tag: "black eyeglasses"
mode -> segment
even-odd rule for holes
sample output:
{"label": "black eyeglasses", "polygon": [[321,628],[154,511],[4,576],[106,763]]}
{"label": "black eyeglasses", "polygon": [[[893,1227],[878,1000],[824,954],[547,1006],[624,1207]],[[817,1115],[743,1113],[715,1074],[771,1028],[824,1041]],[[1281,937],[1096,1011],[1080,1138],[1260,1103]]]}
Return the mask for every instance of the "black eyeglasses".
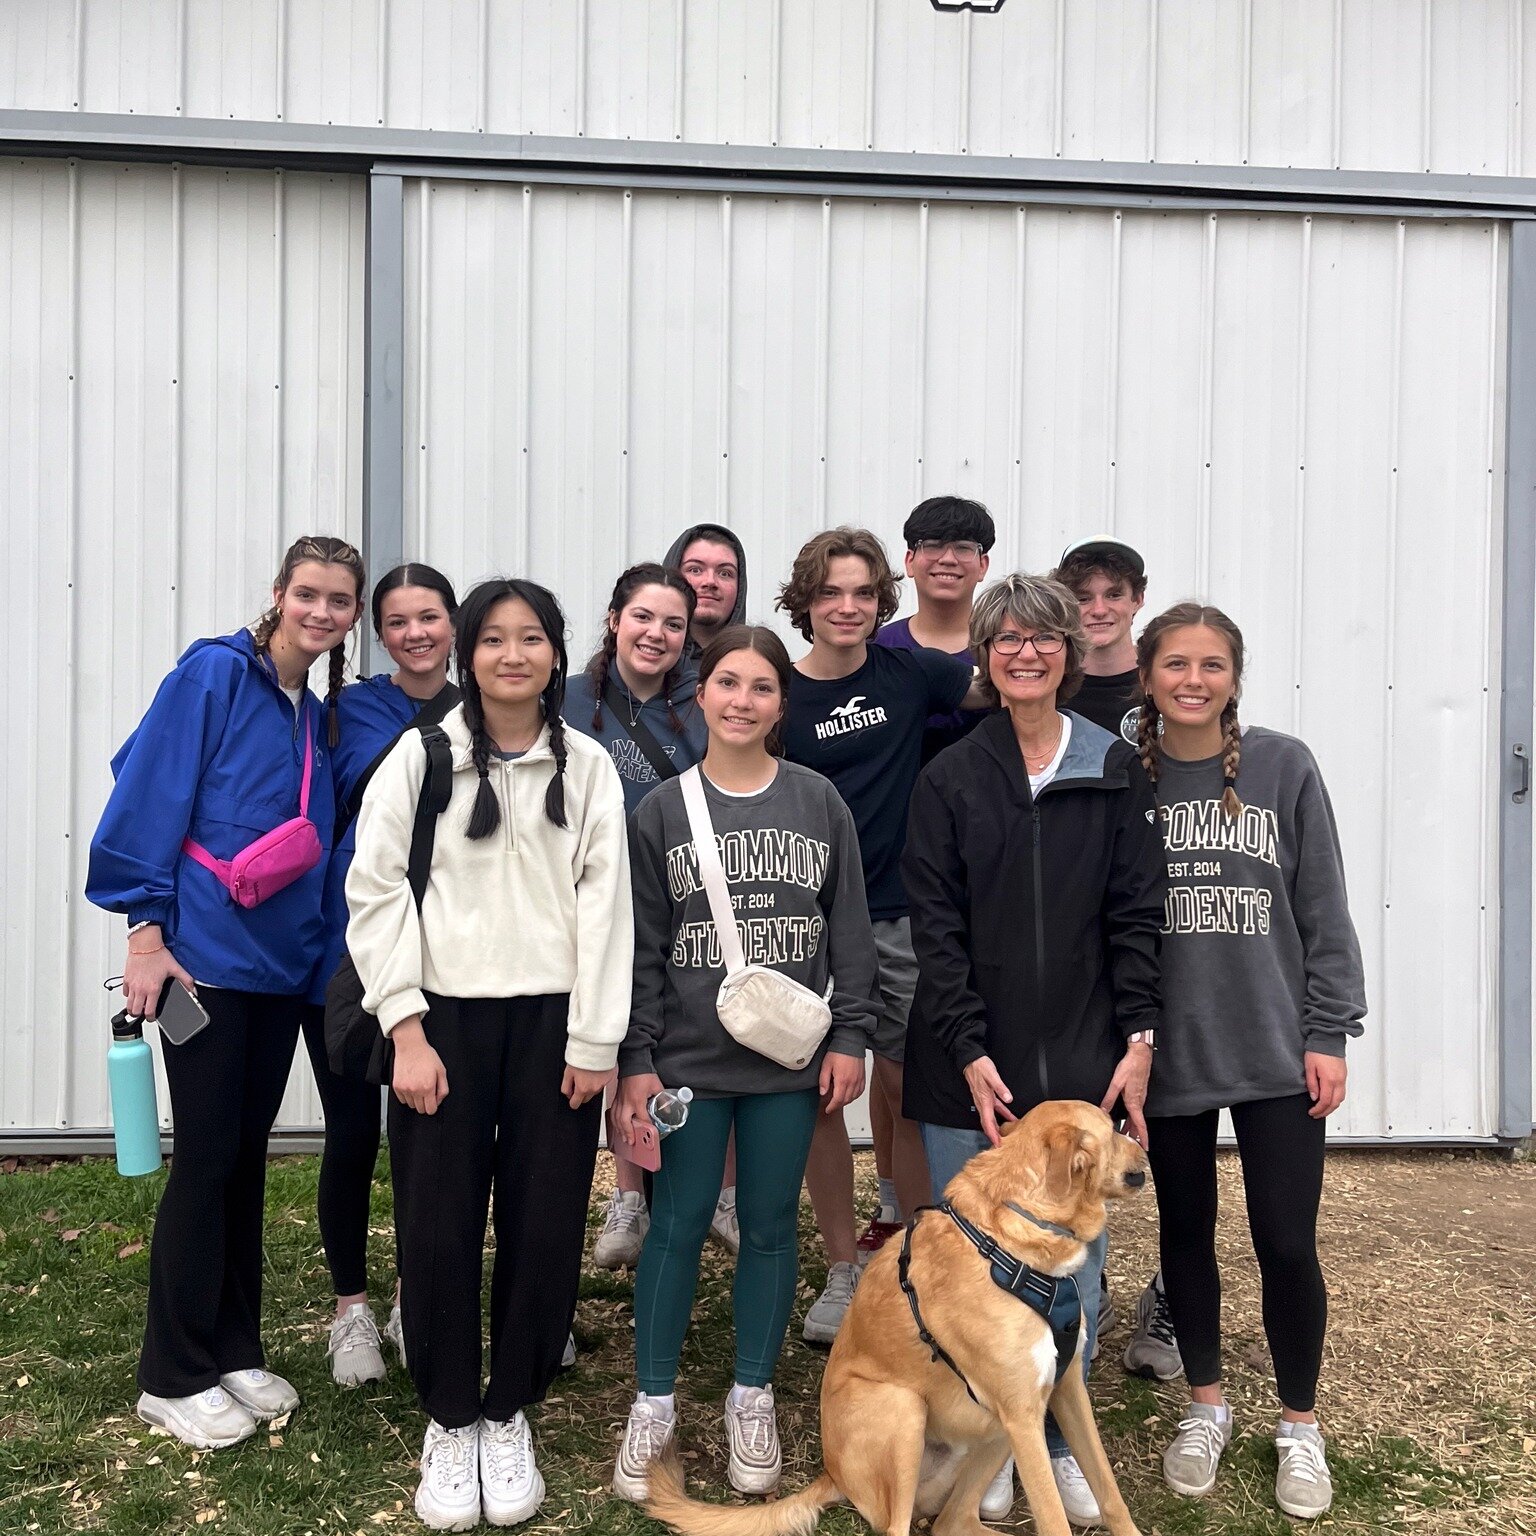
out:
{"label": "black eyeglasses", "polygon": [[993,649],[1003,655],[1020,654],[1026,645],[1032,645],[1039,657],[1057,655],[1065,646],[1065,637],[1059,633],[1043,632],[1033,636],[1024,636],[1011,631],[996,635],[990,642]]}

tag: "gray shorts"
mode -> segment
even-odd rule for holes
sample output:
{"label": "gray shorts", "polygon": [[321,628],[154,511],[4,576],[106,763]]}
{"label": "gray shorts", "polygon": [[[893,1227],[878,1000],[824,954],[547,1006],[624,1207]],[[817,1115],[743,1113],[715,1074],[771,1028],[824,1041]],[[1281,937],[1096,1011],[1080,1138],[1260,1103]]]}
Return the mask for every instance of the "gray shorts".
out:
{"label": "gray shorts", "polygon": [[878,1055],[899,1063],[903,1061],[908,1021],[918,975],[918,968],[911,940],[910,917],[904,916],[899,919],[876,921],[872,924],[878,959],[879,1012],[871,1048]]}

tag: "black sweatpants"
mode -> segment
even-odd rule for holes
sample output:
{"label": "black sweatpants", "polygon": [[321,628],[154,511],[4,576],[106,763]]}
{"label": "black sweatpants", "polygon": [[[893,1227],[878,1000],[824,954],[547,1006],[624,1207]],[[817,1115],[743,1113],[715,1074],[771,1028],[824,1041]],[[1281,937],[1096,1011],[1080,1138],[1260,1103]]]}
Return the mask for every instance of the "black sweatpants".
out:
{"label": "black sweatpants", "polygon": [[265,1365],[260,1335],[265,1177],[269,1137],[290,1072],[300,1025],[302,999],[204,987],[197,993],[210,1018],[209,1024],[184,1045],[162,1044],[174,1125],[172,1163],[153,1229],[147,1323],[137,1377],[142,1390],[164,1397],[186,1397],[218,1384],[221,1374]]}
{"label": "black sweatpants", "polygon": [[380,1140],[383,1089],[366,1081],[340,1077],[331,1070],[325,1048],[323,1006],[305,1005],[303,1032],[322,1106],[326,1136],[318,1185],[318,1224],[336,1296],[357,1295],[367,1290],[366,1249],[373,1174]]}
{"label": "black sweatpants", "polygon": [[[416,1113],[390,1095],[388,1118],[407,1360],[424,1410],[447,1429],[467,1426],[483,1416],[501,1422],[543,1398],[557,1373],[576,1304],[601,1112],[601,1095],[574,1111],[560,1093],[567,1038],[567,996],[459,1000],[429,994],[423,1030],[444,1063],[449,1093],[432,1116]],[[494,1190],[495,1255],[492,1284],[490,1381],[482,1399],[481,1278],[487,1211]]]}
{"label": "black sweatpants", "polygon": [[[1263,1321],[1282,1405],[1297,1412],[1313,1411],[1326,1327],[1327,1297],[1315,1240],[1322,1184],[1326,1121],[1310,1117],[1311,1098],[1306,1093],[1230,1107],[1242,1165],[1250,1231],[1261,1274]],[[1148,1153],[1157,1193],[1163,1283],[1190,1386],[1208,1386],[1220,1380],[1220,1280],[1215,1251],[1217,1208],[1216,1147],[1219,1110],[1181,1117],[1148,1117]]]}

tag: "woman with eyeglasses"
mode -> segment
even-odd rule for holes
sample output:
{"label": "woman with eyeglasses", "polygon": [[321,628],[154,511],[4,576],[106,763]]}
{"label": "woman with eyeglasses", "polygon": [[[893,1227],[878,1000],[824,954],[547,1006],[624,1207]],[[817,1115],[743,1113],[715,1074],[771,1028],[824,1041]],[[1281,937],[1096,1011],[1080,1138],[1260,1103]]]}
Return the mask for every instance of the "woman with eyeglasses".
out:
{"label": "woman with eyeglasses", "polygon": [[[973,611],[971,635],[983,689],[1002,708],[927,766],[913,791],[903,867],[919,973],[908,1034],[903,1109],[920,1126],[934,1191],[939,1194],[969,1158],[1000,1140],[1000,1125],[1048,1099],[1080,1099],[1123,1111],[1136,1138],[1146,1144],[1143,1114],[1161,999],[1159,950],[1167,877],[1153,790],[1134,747],[1062,706],[1082,679],[1086,642],[1075,595],[1048,578],[1014,573],[982,594]],[[1053,1475],[1069,1519],[1079,1525],[1099,1521],[1097,1501],[1053,1420],[1046,1418]],[[1080,1296],[1096,1299],[1107,1243],[1101,1234],[1076,1277]],[[1011,1502],[1011,1463],[1002,1469],[983,1502],[984,1516]],[[1098,1306],[1083,1307],[1083,1369],[1093,1353]],[[1047,1221],[1060,1214],[1043,1191],[1033,1214]]]}

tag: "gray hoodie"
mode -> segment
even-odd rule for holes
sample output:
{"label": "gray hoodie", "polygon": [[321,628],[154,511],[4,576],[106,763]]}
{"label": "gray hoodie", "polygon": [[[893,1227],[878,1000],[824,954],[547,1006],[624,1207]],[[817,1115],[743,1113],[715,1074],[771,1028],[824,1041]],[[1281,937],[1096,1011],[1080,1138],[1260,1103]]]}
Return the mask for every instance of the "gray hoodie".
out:
{"label": "gray hoodie", "polygon": [[1168,890],[1161,952],[1163,1011],[1146,1108],[1147,1115],[1178,1116],[1306,1091],[1304,1052],[1343,1057],[1348,1037],[1362,1034],[1366,1003],[1361,955],[1347,900],[1341,851],[1331,804],[1312,753],[1299,739],[1255,726],[1244,733],[1236,789],[1245,809],[1234,822],[1219,805],[1224,787],[1220,757],[1189,763],[1160,756],[1156,794],[1168,865]]}
{"label": "gray hoodie", "polygon": [[[662,563],[670,569],[680,569],[684,552],[690,544],[701,537],[728,544],[736,551],[738,568],[738,585],[736,601],[727,623],[732,625],[746,622],[747,582],[747,565],[744,547],[738,537],[729,529],[722,525],[706,522],[692,525],[681,534],[668,550]],[[690,637],[686,654],[696,656],[700,649]]]}

